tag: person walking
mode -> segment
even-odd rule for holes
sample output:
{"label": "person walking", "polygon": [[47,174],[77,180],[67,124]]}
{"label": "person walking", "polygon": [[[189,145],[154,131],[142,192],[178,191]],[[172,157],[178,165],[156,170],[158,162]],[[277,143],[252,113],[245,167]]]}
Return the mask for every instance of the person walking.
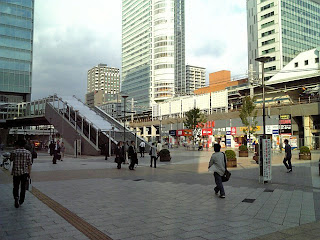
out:
{"label": "person walking", "polygon": [[[13,189],[14,205],[17,209],[21,205],[22,205],[25,199],[26,185],[26,184],[31,173],[32,159],[31,152],[27,150],[24,148],[25,144],[25,140],[18,140],[15,144],[17,148],[17,149],[12,152],[10,156],[11,159],[13,163],[12,171],[13,179]],[[20,189],[20,197],[19,194],[19,187]]]}
{"label": "person walking", "polygon": [[159,154],[162,149],[162,145],[160,140],[159,140],[156,147],[157,149],[157,154],[159,157]]}
{"label": "person walking", "polygon": [[222,182],[222,177],[225,173],[226,169],[226,157],[224,153],[222,152],[220,152],[221,147],[220,144],[214,144],[214,152],[211,157],[208,168],[212,171],[213,171],[215,180],[216,186],[214,189],[215,193],[218,195],[220,191],[220,198],[225,198],[225,193],[224,188]]}
{"label": "person walking", "polygon": [[115,150],[115,161],[117,164],[117,168],[120,169],[121,169],[121,165],[123,161],[124,163],[124,149],[122,145],[123,145],[122,142],[123,141],[119,141]]}
{"label": "person walking", "polygon": [[289,144],[287,139],[284,140],[285,148],[285,156],[283,162],[285,166],[287,169],[287,173],[293,172],[292,171],[292,167],[291,160],[292,156],[291,151],[291,146]]}
{"label": "person walking", "polygon": [[131,161],[129,167],[130,170],[134,170],[135,163],[136,164],[138,164],[137,151],[136,152],[135,142],[133,141],[131,141],[131,145],[128,150],[128,157],[129,157]]}
{"label": "person walking", "polygon": [[128,156],[129,144],[127,140],[124,144],[124,154],[125,164],[129,164],[128,160]]}
{"label": "person walking", "polygon": [[63,161],[65,153],[65,147],[64,142],[61,142],[60,148],[61,156],[61,161]]}
{"label": "person walking", "polygon": [[139,146],[140,150],[139,148],[141,156],[142,157],[144,157],[145,147],[145,143],[146,142],[142,141]]}
{"label": "person walking", "polygon": [[150,163],[150,167],[152,167],[152,162],[154,159],[154,168],[156,168],[157,152],[157,150],[154,142],[153,142],[151,147],[150,150],[150,158],[151,156]]}
{"label": "person walking", "polygon": [[61,159],[60,148],[60,142],[58,139],[54,147],[53,160],[53,164],[56,164],[57,159],[59,160]]}
{"label": "person walking", "polygon": [[54,153],[55,145],[55,144],[53,140],[52,140],[49,145],[49,151],[51,157]]}

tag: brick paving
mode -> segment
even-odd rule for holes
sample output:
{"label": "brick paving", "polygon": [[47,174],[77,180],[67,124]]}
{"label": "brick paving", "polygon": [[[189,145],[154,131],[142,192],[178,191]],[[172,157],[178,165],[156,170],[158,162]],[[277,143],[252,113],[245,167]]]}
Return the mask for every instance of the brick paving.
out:
{"label": "brick paving", "polygon": [[36,189],[35,196],[28,193],[24,204],[18,209],[13,208],[12,185],[8,171],[0,171],[0,239],[132,239],[246,239],[316,239],[320,239],[319,229],[320,211],[320,178],[317,174],[317,159],[320,153],[315,153],[313,161],[298,161],[294,155],[294,172],[288,175],[280,162],[283,155],[275,153],[273,160],[273,182],[265,185],[258,183],[258,167],[250,158],[238,158],[238,168],[233,170],[231,180],[225,184],[227,199],[221,199],[213,194],[213,176],[206,172],[208,160],[212,152],[185,151],[178,149],[172,151],[172,163],[157,163],[157,169],[149,167],[149,156],[139,161],[139,165],[135,171],[129,171],[126,164],[121,170],[117,170],[112,158],[105,162],[102,157],[92,157],[78,159],[68,158],[54,166],[46,154],[40,154],[33,167],[32,175]]}

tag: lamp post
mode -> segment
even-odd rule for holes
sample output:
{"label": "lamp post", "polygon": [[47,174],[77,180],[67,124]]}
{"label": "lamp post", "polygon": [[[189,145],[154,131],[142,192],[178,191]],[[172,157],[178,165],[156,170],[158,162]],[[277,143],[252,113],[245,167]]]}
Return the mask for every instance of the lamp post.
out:
{"label": "lamp post", "polygon": [[266,57],[261,57],[254,59],[257,61],[262,63],[262,87],[263,103],[263,137],[265,140],[266,134],[266,129],[265,114],[266,116],[265,111],[265,90],[264,73],[264,66],[265,62],[266,62],[271,58],[268,56],[264,56]]}
{"label": "lamp post", "polygon": [[124,127],[124,132],[123,143],[125,143],[125,134],[126,130],[125,127],[126,128],[125,124],[126,120],[126,100],[128,97],[128,95],[122,95],[122,97],[124,100],[124,122],[123,123]]}

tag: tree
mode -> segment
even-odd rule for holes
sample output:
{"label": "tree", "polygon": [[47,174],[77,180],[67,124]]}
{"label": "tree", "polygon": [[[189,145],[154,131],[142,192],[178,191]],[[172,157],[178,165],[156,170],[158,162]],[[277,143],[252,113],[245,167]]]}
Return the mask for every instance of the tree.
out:
{"label": "tree", "polygon": [[201,112],[199,108],[195,108],[190,110],[184,115],[186,115],[186,119],[184,120],[184,124],[186,128],[191,129],[192,129],[194,133],[195,128],[196,129],[201,125],[207,122],[206,116],[202,113]]}
{"label": "tree", "polygon": [[250,137],[252,135],[256,132],[257,128],[258,121],[256,120],[257,118],[257,110],[255,110],[256,106],[254,102],[255,100],[256,99],[249,97],[251,96],[246,96],[243,101],[242,108],[241,106],[240,116],[242,123],[245,127],[243,131]]}

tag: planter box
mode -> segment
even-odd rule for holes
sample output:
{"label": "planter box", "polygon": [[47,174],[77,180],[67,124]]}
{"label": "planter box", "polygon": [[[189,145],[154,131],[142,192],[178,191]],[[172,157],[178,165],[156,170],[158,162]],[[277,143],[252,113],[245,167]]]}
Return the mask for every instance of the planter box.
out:
{"label": "planter box", "polygon": [[236,158],[234,159],[227,159],[227,168],[237,167],[237,159]]}
{"label": "planter box", "polygon": [[163,155],[165,156],[160,155],[160,162],[166,162],[171,161],[171,156],[169,155]]}
{"label": "planter box", "polygon": [[311,153],[302,153],[304,154],[299,153],[299,160],[311,160]]}
{"label": "planter box", "polygon": [[239,157],[248,157],[248,151],[239,151]]}

